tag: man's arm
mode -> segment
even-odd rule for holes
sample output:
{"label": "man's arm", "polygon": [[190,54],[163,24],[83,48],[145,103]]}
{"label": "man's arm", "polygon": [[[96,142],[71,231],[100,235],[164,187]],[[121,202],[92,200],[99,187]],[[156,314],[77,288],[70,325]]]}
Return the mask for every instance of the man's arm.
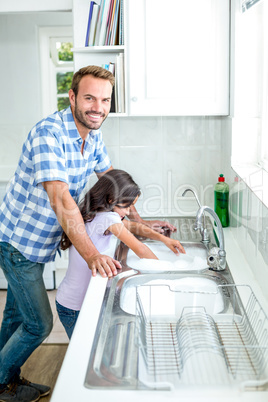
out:
{"label": "man's arm", "polygon": [[143,220],[138,213],[135,207],[136,206],[131,206],[130,213],[128,216],[129,219],[139,223],[141,223],[147,226],[160,233],[164,233],[166,228],[172,232],[176,231],[177,229],[175,226],[166,221],[156,220]]}
{"label": "man's arm", "polygon": [[98,179],[102,176],[109,171],[113,169],[112,165],[111,167],[106,170],[107,171],[99,172],[95,172],[98,178]]}
{"label": "man's arm", "polygon": [[119,262],[108,256],[100,254],[91,241],[86,231],[83,219],[78,207],[70,194],[68,186],[66,183],[59,181],[49,181],[41,183],[49,196],[50,204],[57,217],[58,221],[74,246],[87,263],[94,277],[98,270],[102,277],[111,277],[117,274],[117,268],[122,268]]}

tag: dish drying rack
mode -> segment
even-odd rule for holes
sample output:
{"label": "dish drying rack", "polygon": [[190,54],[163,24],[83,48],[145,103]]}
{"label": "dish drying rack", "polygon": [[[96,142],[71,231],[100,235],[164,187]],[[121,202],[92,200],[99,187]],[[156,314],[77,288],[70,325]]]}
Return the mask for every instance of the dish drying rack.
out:
{"label": "dish drying rack", "polygon": [[[168,289],[173,295],[174,306],[168,306],[166,313],[162,308],[161,315],[157,314],[158,308],[157,304],[163,306],[166,301],[156,296],[158,288],[166,285],[143,285],[137,288],[136,297],[136,337],[138,341],[139,355],[139,380],[143,388],[159,390],[196,386],[206,387],[217,386],[239,387],[244,390],[260,390],[267,389],[268,383],[268,318],[250,287],[246,285],[218,285],[217,292],[224,300],[222,311],[215,311],[201,305],[194,305],[194,300],[198,300],[199,292],[193,291],[184,293],[191,293],[192,304],[177,309],[176,304],[176,296],[180,291],[172,289]],[[212,305],[216,294],[212,294]],[[203,292],[209,297],[210,292]],[[178,300],[182,301],[180,293]]]}

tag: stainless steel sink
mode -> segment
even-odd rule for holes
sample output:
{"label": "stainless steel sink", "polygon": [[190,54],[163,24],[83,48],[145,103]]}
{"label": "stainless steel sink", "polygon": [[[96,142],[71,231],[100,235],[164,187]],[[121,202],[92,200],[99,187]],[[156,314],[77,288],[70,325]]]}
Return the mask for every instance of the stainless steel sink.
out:
{"label": "stainless steel sink", "polygon": [[[105,388],[139,389],[148,388],[139,380],[138,369],[139,346],[137,341],[136,288],[142,288],[144,292],[145,286],[161,284],[165,288],[175,290],[185,285],[187,280],[189,288],[191,282],[203,280],[203,286],[210,286],[214,292],[210,297],[219,299],[219,310],[226,310],[228,303],[228,297],[222,291],[216,292],[217,285],[228,283],[232,280],[228,268],[223,275],[206,269],[206,264],[199,267],[193,272],[174,270],[170,272],[164,267],[146,274],[129,267],[127,263],[128,249],[124,244],[120,243],[117,249],[115,258],[121,261],[122,271],[115,277],[109,280],[107,286],[95,335],[85,382],[85,387],[96,388]],[[189,255],[196,253],[205,257],[208,246],[201,243],[197,233],[193,230],[194,218],[182,218],[182,221],[173,221],[179,229],[176,235],[181,241]],[[199,304],[205,303],[206,295],[199,292]],[[184,297],[181,292],[172,293],[179,299]],[[176,313],[178,318],[183,305],[178,299],[180,307]],[[193,305],[197,302],[193,298],[185,303]],[[206,303],[214,304],[207,299]],[[211,244],[215,245],[215,237]],[[156,243],[148,241],[152,246]],[[162,314],[170,313],[168,310]],[[139,238],[143,241],[147,240]]]}
{"label": "stainless steel sink", "polygon": [[[250,381],[251,385],[263,375],[263,361],[268,359],[268,347],[252,345],[252,339],[259,339],[253,329],[256,314],[263,317],[261,325],[267,335],[268,322],[255,298],[250,295],[248,299],[249,313],[245,310],[227,264],[226,269],[220,272],[213,271],[203,264],[192,269],[176,269],[176,265],[168,266],[164,263],[146,270],[138,269],[126,246],[120,243],[114,257],[122,262],[122,269],[117,276],[108,281],[92,348],[84,385],[89,388],[110,389],[170,389],[187,385],[194,386],[199,379],[202,385],[221,385]],[[197,255],[202,259],[210,247],[214,247],[218,243],[212,227],[210,232],[211,244],[202,244],[190,227],[195,218],[183,218],[181,223],[177,217],[177,224],[180,228],[178,236],[189,255]],[[219,376],[211,376],[211,367],[215,368]],[[193,376],[192,372],[199,367],[199,376]],[[183,224],[188,228],[182,233]],[[234,346],[230,340],[237,340]],[[150,242],[151,246],[155,246],[155,242]],[[248,367],[246,361],[250,355]],[[249,314],[253,315],[252,322]]]}

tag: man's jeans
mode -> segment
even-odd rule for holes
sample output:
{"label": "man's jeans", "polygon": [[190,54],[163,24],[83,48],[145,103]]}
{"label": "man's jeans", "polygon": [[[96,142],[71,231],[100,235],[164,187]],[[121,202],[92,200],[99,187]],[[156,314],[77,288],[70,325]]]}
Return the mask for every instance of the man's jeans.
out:
{"label": "man's jeans", "polygon": [[7,297],[0,334],[0,384],[8,384],[16,374],[20,374],[20,368],[31,354],[42,342],[50,334],[53,324],[53,317],[43,280],[43,276],[44,264],[36,263],[27,260],[21,253],[8,243],[0,242],[0,265],[8,282]]}

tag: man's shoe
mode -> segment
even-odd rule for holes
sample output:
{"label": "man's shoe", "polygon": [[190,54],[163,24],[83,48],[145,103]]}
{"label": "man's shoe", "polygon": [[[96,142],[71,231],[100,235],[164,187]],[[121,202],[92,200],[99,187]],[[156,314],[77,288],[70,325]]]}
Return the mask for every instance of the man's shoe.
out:
{"label": "man's shoe", "polygon": [[4,388],[5,389],[0,390],[0,402],[36,402],[40,399],[40,395],[39,391],[35,389],[28,386],[20,385],[16,383],[12,383],[8,385]]}
{"label": "man's shoe", "polygon": [[50,387],[45,385],[33,383],[25,379],[24,377],[20,376],[16,381],[18,385],[21,385],[30,387],[38,391],[40,395],[40,397],[42,397],[46,396],[50,393],[51,389]]}

